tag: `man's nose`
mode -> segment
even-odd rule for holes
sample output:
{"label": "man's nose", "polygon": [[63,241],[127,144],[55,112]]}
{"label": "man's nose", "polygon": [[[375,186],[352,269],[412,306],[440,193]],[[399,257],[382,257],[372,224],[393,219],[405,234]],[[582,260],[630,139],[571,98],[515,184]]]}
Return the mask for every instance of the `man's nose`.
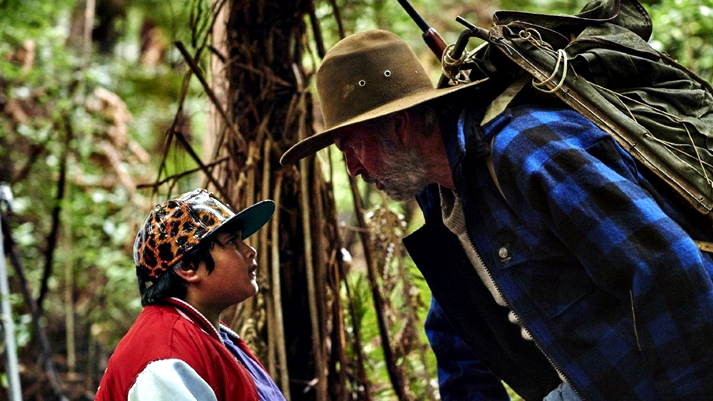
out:
{"label": "man's nose", "polygon": [[347,154],[349,153],[344,153],[348,173],[351,177],[355,178],[361,173],[362,167],[357,158],[352,155]]}

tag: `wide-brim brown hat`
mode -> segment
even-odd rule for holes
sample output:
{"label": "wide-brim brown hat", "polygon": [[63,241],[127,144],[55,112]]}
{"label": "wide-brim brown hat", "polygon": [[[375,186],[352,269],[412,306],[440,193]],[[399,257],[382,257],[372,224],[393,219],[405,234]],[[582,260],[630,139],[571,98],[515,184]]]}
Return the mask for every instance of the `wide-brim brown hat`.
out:
{"label": "wide-brim brown hat", "polygon": [[308,156],[334,143],[333,136],[334,132],[348,126],[394,113],[452,93],[469,87],[473,84],[460,85],[441,89],[435,88],[416,55],[406,42],[393,33],[382,30],[370,30],[351,35],[340,41],[326,54],[317,73],[317,89],[321,104],[325,127],[324,131],[298,142],[286,151],[281,158],[281,164],[286,165]]}

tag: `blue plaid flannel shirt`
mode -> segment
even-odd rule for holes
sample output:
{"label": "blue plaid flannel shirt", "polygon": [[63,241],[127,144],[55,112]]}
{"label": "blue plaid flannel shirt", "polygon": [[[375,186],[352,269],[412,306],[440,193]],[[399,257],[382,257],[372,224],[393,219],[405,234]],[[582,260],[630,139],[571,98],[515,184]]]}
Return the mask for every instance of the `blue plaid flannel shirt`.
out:
{"label": "blue plaid flannel shirt", "polygon": [[[495,188],[484,164],[465,164],[467,145],[462,120],[455,135],[444,135],[458,195],[462,200],[470,237],[508,303],[543,352],[585,400],[653,399],[713,400],[713,263],[709,255],[699,252],[689,234],[707,239],[672,201],[645,178],[636,163],[610,136],[572,110],[525,106],[509,109],[483,127],[486,139],[494,138],[492,145],[493,163],[502,194]],[[439,377],[444,400],[487,399],[476,395],[491,392],[495,400],[504,397],[489,386],[496,383],[449,325],[435,302],[426,329],[439,362]]]}

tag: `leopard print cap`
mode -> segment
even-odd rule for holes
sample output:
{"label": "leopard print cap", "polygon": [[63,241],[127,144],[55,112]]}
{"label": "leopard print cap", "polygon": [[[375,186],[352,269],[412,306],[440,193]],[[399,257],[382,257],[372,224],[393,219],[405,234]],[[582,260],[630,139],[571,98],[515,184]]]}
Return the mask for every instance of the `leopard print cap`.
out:
{"label": "leopard print cap", "polygon": [[[203,189],[197,189],[182,195],[178,198],[167,201],[158,205],[151,211],[137,235],[134,245],[134,260],[138,275],[148,287],[177,263],[183,256],[210,234],[227,224],[234,224],[233,230],[242,230],[241,223],[252,218],[251,226],[258,226],[253,231],[257,230],[269,220],[275,205],[269,201],[272,208],[268,214],[254,212],[247,216],[237,217],[267,201],[263,201],[244,210],[237,215],[211,193]],[[245,238],[253,232],[243,234]]]}

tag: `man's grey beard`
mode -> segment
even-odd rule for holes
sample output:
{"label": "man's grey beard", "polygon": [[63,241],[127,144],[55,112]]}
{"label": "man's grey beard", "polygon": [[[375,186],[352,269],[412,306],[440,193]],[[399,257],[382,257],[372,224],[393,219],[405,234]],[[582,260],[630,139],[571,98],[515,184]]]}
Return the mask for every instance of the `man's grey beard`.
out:
{"label": "man's grey beard", "polygon": [[383,185],[383,191],[392,199],[398,201],[404,201],[412,198],[423,190],[431,181],[428,176],[426,160],[421,153],[418,148],[405,146],[399,143],[394,143],[388,138],[382,138],[379,144],[382,157],[383,168],[379,171],[370,176],[364,176],[365,181],[370,182],[380,181]]}

